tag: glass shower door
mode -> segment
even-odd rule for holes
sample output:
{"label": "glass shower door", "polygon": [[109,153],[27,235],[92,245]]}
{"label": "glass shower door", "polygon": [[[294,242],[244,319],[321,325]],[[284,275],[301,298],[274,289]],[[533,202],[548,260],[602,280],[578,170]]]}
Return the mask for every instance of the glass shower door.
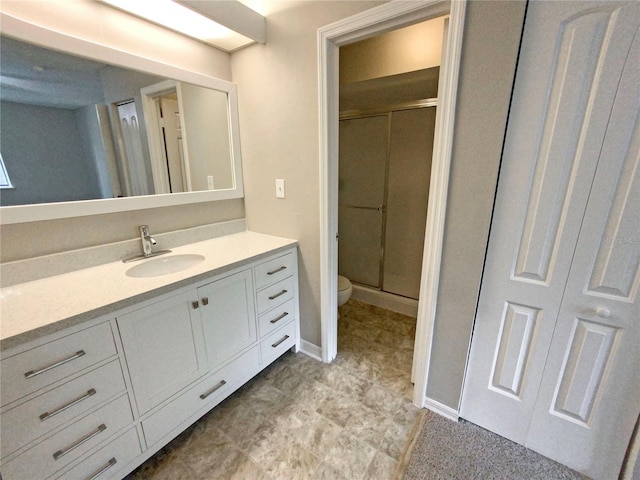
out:
{"label": "glass shower door", "polygon": [[384,220],[384,207],[389,135],[389,114],[341,120],[339,136],[339,248],[338,260],[339,272],[353,282],[377,288],[381,287]]}

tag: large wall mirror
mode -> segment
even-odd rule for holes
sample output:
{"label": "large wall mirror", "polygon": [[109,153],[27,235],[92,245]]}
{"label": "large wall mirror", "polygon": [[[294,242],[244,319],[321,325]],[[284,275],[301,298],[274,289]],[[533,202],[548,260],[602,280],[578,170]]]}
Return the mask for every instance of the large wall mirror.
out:
{"label": "large wall mirror", "polygon": [[[6,224],[123,211],[197,202],[238,198],[243,196],[236,90],[232,83],[143,59],[139,63],[130,55],[91,45],[92,58],[49,49],[8,35],[4,16],[0,41],[0,152],[10,185],[0,190],[0,222]],[[75,51],[82,48],[82,40],[71,39]],[[57,34],[65,44],[70,41]]]}

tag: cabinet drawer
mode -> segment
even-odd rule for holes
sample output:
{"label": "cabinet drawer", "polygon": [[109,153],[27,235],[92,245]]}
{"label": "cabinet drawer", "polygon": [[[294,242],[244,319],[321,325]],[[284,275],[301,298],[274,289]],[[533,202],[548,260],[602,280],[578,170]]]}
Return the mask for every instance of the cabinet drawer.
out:
{"label": "cabinet drawer", "polygon": [[132,428],[112,442],[99,450],[88,458],[84,460],[78,465],[61,476],[56,478],[67,480],[85,480],[96,479],[104,480],[110,478],[116,478],[113,476],[142,452],[136,429]]}
{"label": "cabinet drawer", "polygon": [[95,406],[124,391],[125,385],[119,362],[116,360],[66,383],[8,411],[2,413],[1,448],[3,457],[21,447],[89,411],[95,408]]}
{"label": "cabinet drawer", "polygon": [[3,480],[26,479],[39,479],[46,478],[68,465],[127,425],[133,420],[128,398],[124,395],[45,440],[41,442],[9,462],[3,464],[2,471]]}
{"label": "cabinet drawer", "polygon": [[259,369],[259,350],[255,347],[194,386],[159,410],[142,423],[147,443],[150,446],[157,442],[193,415],[205,408],[210,409],[229,395],[233,390],[253,376]]}
{"label": "cabinet drawer", "polygon": [[290,322],[290,323],[273,332],[262,341],[260,345],[261,351],[262,364],[268,364],[281,355],[287,350],[296,344],[296,322]]}
{"label": "cabinet drawer", "polygon": [[2,374],[1,378],[2,398],[2,404],[5,405],[73,374],[117,353],[110,325],[106,322],[75,333],[5,359],[1,363]]}
{"label": "cabinet drawer", "polygon": [[260,289],[268,285],[275,283],[294,274],[294,257],[292,253],[289,253],[284,255],[260,264],[255,267],[255,271],[256,289]]}
{"label": "cabinet drawer", "polygon": [[263,314],[259,318],[259,333],[261,338],[284,325],[295,318],[295,299],[292,299]]}
{"label": "cabinet drawer", "polygon": [[295,277],[290,277],[264,289],[257,293],[258,312],[261,313],[265,312],[293,298],[295,290]]}

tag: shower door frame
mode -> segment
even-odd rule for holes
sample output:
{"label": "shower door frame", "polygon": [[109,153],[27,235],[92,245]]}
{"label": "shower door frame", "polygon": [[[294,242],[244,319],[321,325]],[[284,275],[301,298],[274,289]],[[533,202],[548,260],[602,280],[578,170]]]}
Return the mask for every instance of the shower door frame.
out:
{"label": "shower door frame", "polygon": [[[443,1],[438,0],[421,2],[390,2],[318,29],[319,115],[320,220],[321,348],[303,341],[303,349],[329,363],[337,355],[337,256],[338,182],[338,91],[339,47],[381,33],[449,14],[449,29],[445,36],[446,48],[441,67],[439,86],[439,110],[434,137],[434,147],[425,242],[430,247],[424,249],[412,378],[414,382],[413,404],[421,408],[427,405],[426,390],[435,321],[443,243],[458,80],[466,6],[466,0]],[[457,412],[443,405],[441,409],[433,402],[429,402],[429,408],[451,418],[457,418]]]}
{"label": "shower door frame", "polygon": [[[402,295],[384,290],[384,268],[386,248],[386,229],[388,209],[389,181],[389,175],[391,152],[391,125],[394,112],[427,108],[436,108],[438,104],[438,97],[434,98],[427,98],[406,102],[365,109],[351,109],[340,112],[339,117],[339,122],[345,120],[352,120],[380,116],[387,116],[388,143],[387,148],[385,166],[385,179],[383,197],[383,202],[377,209],[382,216],[383,214],[381,230],[378,281],[378,286],[363,284],[366,287],[393,295],[404,296]],[[372,207],[350,206],[356,208],[375,209]],[[408,296],[403,297],[414,299]]]}

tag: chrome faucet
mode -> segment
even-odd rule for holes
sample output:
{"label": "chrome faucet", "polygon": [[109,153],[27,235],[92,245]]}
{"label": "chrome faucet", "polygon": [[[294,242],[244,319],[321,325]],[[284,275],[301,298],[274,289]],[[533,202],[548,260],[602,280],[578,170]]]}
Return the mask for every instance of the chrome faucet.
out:
{"label": "chrome faucet", "polygon": [[156,240],[150,236],[149,229],[148,225],[141,225],[137,228],[139,229],[140,237],[142,244],[142,252],[144,253],[123,259],[123,262],[128,263],[134,261],[141,260],[172,252],[169,250],[153,251],[151,248],[157,244]]}
{"label": "chrome faucet", "polygon": [[148,257],[153,255],[152,246],[155,246],[157,243],[155,239],[149,235],[149,229],[148,225],[140,225],[139,229],[142,245],[143,253],[144,257]]}

